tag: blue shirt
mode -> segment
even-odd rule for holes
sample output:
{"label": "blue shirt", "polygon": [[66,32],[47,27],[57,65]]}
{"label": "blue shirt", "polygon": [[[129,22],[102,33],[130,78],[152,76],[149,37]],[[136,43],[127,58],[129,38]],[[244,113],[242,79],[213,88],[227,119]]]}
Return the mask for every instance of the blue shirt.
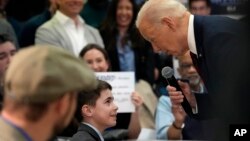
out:
{"label": "blue shirt", "polygon": [[174,120],[174,117],[172,113],[172,105],[169,97],[164,95],[159,98],[159,99],[156,111],[156,116],[155,120],[156,128],[156,135],[157,139],[162,139],[166,140],[167,138],[167,131],[168,129],[172,124]]}
{"label": "blue shirt", "polygon": [[121,44],[121,38],[122,37],[118,36],[117,45],[119,61],[120,67],[120,71],[135,71],[135,63],[134,50],[133,52],[131,45],[132,47],[131,41],[128,41],[123,47]]}
{"label": "blue shirt", "polygon": [[[167,138],[167,131],[174,121],[175,119],[172,112],[172,104],[170,100],[169,96],[162,95],[159,99],[156,111],[156,116],[155,120],[156,128],[156,135],[157,139],[162,139],[166,140]],[[200,121],[187,117],[186,118],[184,122],[185,122],[185,127],[182,132],[183,139],[196,139],[201,140],[199,139],[204,139],[204,133],[205,133],[202,127],[202,123]]]}

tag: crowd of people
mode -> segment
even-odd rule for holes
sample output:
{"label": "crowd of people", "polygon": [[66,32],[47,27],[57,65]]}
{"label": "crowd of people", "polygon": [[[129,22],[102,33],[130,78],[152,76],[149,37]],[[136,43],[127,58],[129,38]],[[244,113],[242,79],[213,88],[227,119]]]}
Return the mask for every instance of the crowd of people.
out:
{"label": "crowd of people", "polygon": [[[0,140],[41,141],[71,140],[76,141],[103,141],[143,139],[176,140],[229,140],[229,125],[234,124],[249,124],[248,94],[247,87],[249,80],[250,65],[247,61],[249,49],[248,32],[248,16],[241,21],[222,16],[211,15],[212,8],[210,0],[188,0],[187,6],[177,0],[44,0],[47,4],[42,13],[29,17],[24,23],[19,23],[5,11],[6,6],[10,0],[0,0],[0,130]],[[135,72],[135,89],[130,95],[131,101],[135,108],[133,113],[119,113],[112,91],[112,87],[108,82],[96,79],[95,72]],[[176,90],[175,86],[167,85],[160,73],[164,66],[173,67],[178,76],[178,83],[182,90],[181,92]],[[186,112],[182,106],[183,97],[186,97],[192,109],[193,113]],[[145,130],[150,130],[151,136],[143,137]]]}

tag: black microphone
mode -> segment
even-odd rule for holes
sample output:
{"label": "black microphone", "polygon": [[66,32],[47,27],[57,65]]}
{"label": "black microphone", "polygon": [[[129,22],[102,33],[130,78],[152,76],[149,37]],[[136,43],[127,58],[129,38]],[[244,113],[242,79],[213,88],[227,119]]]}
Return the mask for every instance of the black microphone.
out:
{"label": "black microphone", "polygon": [[183,92],[178,83],[175,77],[174,78],[174,73],[173,69],[167,66],[163,68],[161,72],[162,76],[166,79],[168,84],[171,86],[175,87],[177,91],[181,91],[184,97],[183,102],[181,104],[183,108],[188,115],[193,117],[194,115],[192,111],[192,109],[184,94],[183,93]]}

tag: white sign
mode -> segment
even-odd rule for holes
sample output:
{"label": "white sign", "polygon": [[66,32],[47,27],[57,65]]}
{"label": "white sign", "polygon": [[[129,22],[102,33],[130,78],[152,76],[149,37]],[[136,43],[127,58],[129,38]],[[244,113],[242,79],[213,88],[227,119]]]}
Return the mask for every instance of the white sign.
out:
{"label": "white sign", "polygon": [[131,100],[131,95],[133,91],[134,93],[135,80],[135,76],[134,72],[97,72],[96,75],[98,79],[108,82],[112,87],[112,93],[114,97],[114,101],[115,103],[118,107],[118,113],[130,113],[135,111],[135,108]]}

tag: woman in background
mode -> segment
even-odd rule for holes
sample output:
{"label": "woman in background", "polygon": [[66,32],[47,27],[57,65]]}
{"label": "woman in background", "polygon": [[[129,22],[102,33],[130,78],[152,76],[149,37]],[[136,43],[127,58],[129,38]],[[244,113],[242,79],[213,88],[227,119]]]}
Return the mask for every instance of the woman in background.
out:
{"label": "woman in background", "polygon": [[110,63],[112,67],[112,71],[134,71],[135,73],[136,80],[142,79],[147,81],[152,85],[154,81],[154,56],[152,48],[150,47],[150,43],[146,42],[142,37],[138,31],[135,26],[135,20],[137,13],[137,7],[134,0],[112,0],[112,1],[108,10],[107,16],[104,21],[100,28],[100,32],[104,42],[106,50],[110,58]]}

